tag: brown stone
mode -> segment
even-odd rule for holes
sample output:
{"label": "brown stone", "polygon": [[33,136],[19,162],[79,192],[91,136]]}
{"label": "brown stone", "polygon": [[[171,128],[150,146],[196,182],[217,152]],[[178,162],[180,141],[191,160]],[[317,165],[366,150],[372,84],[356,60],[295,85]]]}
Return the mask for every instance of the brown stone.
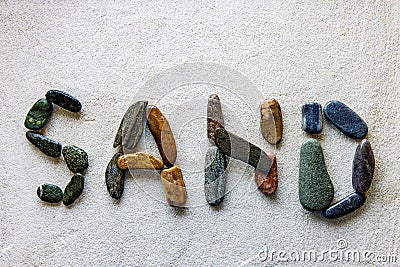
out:
{"label": "brown stone", "polygon": [[156,157],[150,154],[143,152],[135,152],[137,153],[127,154],[123,155],[118,158],[118,166],[121,170],[132,169],[156,169],[158,170],[163,169],[163,165],[164,165],[162,161]]}
{"label": "brown stone", "polygon": [[169,167],[173,166],[176,160],[177,154],[176,143],[172,131],[168,122],[165,117],[157,107],[153,105],[154,106],[148,106],[147,111],[147,124],[154,138],[161,156],[165,165]]}
{"label": "brown stone", "polygon": [[169,169],[164,169],[161,173],[161,179],[164,189],[166,199],[169,205],[174,206],[182,206],[186,203],[187,197],[187,193],[185,185],[180,168],[178,166],[174,166]]}
{"label": "brown stone", "polygon": [[260,105],[260,109],[261,117],[260,124],[261,132],[264,138],[271,144],[276,144],[280,142],[282,138],[283,124],[281,110],[280,106],[277,100],[273,99],[267,99]]}
{"label": "brown stone", "polygon": [[277,189],[278,185],[278,173],[276,155],[274,154],[268,154],[268,155],[272,161],[272,165],[267,175],[266,173],[256,170],[255,170],[254,174],[254,178],[257,186],[260,191],[266,195],[270,195],[274,193]]}
{"label": "brown stone", "polygon": [[210,142],[214,144],[215,140],[214,133],[217,128],[223,128],[224,126],[224,122],[221,105],[218,95],[214,94],[211,94],[208,100],[207,113],[207,134],[210,141]]}

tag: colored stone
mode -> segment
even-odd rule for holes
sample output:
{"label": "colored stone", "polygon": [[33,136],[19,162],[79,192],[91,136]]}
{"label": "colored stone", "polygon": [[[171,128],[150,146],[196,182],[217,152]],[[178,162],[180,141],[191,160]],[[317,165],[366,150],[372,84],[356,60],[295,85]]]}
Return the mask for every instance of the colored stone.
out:
{"label": "colored stone", "polygon": [[50,139],[38,133],[32,131],[28,131],[27,133],[26,131],[26,138],[34,145],[45,154],[51,157],[58,157],[61,155],[62,145],[58,142]]}
{"label": "colored stone", "polygon": [[310,102],[308,103],[304,103],[302,107],[302,130],[303,130],[308,133],[313,134],[317,134],[321,132],[323,127],[322,107],[321,107],[320,103],[314,102]]}
{"label": "colored stone", "polygon": [[299,179],[298,183],[299,187],[299,196],[301,205],[306,209],[310,211],[314,211],[323,210],[329,207],[334,195],[334,190],[333,185],[326,168],[323,152],[319,142],[315,139],[311,138],[304,142],[301,147],[300,154],[299,175]]}
{"label": "colored stone", "polygon": [[339,101],[330,101],[325,105],[323,110],[324,112],[325,118],[341,131],[343,133],[349,137],[357,139],[362,138],[366,136],[368,132],[368,128],[366,123],[361,117],[345,104]]}
{"label": "colored stone", "polygon": [[372,182],[374,173],[375,165],[375,160],[373,152],[370,143],[367,139],[364,139],[357,147],[354,157],[353,161],[352,182],[353,187],[356,192],[364,193],[368,191]]}
{"label": "colored stone", "polygon": [[25,127],[31,130],[38,130],[44,127],[47,122],[49,119],[53,111],[53,107],[52,103],[48,101],[44,98],[40,99],[32,106],[27,115],[24,123]]}
{"label": "colored stone", "polygon": [[40,185],[37,189],[37,196],[43,201],[50,203],[59,203],[63,198],[63,193],[61,189],[57,186],[52,184],[42,184],[44,185]]}
{"label": "colored stone", "polygon": [[217,146],[224,154],[228,156],[245,162],[254,167],[261,172],[268,173],[270,169],[272,162],[268,155],[258,147],[244,139],[233,134],[229,132],[222,128],[217,128],[214,134],[215,142]]}
{"label": "colored stone", "polygon": [[163,185],[166,198],[167,201],[170,206],[175,206],[179,207],[185,205],[187,198],[187,193],[185,185],[180,168],[178,166],[174,166],[168,169],[164,169],[161,173],[161,180]]}
{"label": "colored stone", "polygon": [[163,169],[164,165],[162,161],[156,157],[150,154],[143,152],[135,152],[137,153],[127,154],[123,155],[118,158],[118,167],[123,170],[130,169],[155,169],[159,170]]}
{"label": "colored stone", "polygon": [[282,138],[283,128],[283,123],[281,109],[279,103],[276,99],[266,99],[260,106],[260,111],[261,115],[260,126],[261,132],[264,138],[271,144],[276,144],[280,142]]}
{"label": "colored stone", "polygon": [[254,179],[257,186],[260,191],[266,195],[270,195],[274,193],[277,190],[278,186],[278,172],[276,156],[275,154],[269,154],[270,159],[272,160],[272,164],[270,169],[268,173],[267,174],[263,172],[255,170],[254,173]]}
{"label": "colored stone", "polygon": [[63,204],[66,205],[70,205],[75,202],[76,199],[82,194],[84,187],[84,178],[85,177],[78,173],[72,177],[70,181],[67,185],[64,191]]}
{"label": "colored stone", "polygon": [[212,144],[214,144],[215,139],[214,137],[214,133],[217,128],[224,128],[224,120],[222,112],[221,103],[219,97],[215,94],[211,94],[208,100],[207,113],[207,134],[209,139]]}
{"label": "colored stone", "polygon": [[351,213],[359,208],[364,204],[366,200],[366,196],[362,193],[356,192],[354,192],[336,203],[323,212],[323,216],[328,219],[333,219],[341,217]]}
{"label": "colored stone", "polygon": [[156,106],[152,105],[147,108],[147,124],[154,138],[163,161],[166,166],[171,167],[174,165],[177,156],[177,152],[175,140],[172,131],[168,122],[166,118]]}
{"label": "colored stone", "polygon": [[81,173],[88,168],[88,156],[86,152],[82,149],[73,145],[69,145],[71,146],[66,146],[62,149],[62,153],[67,166],[72,172],[77,173]]}
{"label": "colored stone", "polygon": [[209,205],[214,206],[218,206],[223,201],[225,193],[225,187],[226,179],[225,170],[227,166],[227,162],[224,154],[216,147],[212,146],[213,147],[209,147],[206,153],[205,164],[205,198]]}
{"label": "colored stone", "polygon": [[124,189],[125,175],[125,171],[120,169],[119,169],[117,164],[118,158],[122,156],[122,153],[117,152],[114,156],[113,156],[108,165],[106,169],[105,176],[105,181],[107,189],[111,197],[115,199],[120,199],[123,193]]}
{"label": "colored stone", "polygon": [[143,132],[146,120],[146,108],[149,101],[137,101],[128,108],[124,115],[122,119],[113,144],[114,148],[122,144],[123,149],[132,150],[136,147],[140,140]]}
{"label": "colored stone", "polygon": [[50,102],[55,104],[63,108],[72,112],[78,112],[81,110],[82,106],[80,102],[74,97],[65,92],[58,90],[49,90],[46,94],[46,99]]}

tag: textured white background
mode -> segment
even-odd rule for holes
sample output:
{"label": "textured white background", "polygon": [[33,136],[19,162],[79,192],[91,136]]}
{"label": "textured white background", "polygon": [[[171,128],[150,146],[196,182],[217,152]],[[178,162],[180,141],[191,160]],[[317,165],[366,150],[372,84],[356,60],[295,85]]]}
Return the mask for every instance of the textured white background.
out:
{"label": "textured white background", "polygon": [[[258,252],[265,246],[272,250],[300,251],[313,249],[320,251],[335,247],[338,239],[347,239],[349,249],[369,250],[378,255],[396,254],[400,263],[399,164],[399,90],[399,17],[400,5],[398,1],[252,1],[200,1],[135,1],[2,1],[0,5],[0,85],[2,125],[1,137],[0,222],[0,266],[23,266],[120,266],[124,265],[219,266],[239,265],[260,266],[268,264],[257,259]],[[165,70],[183,63],[200,61],[213,62],[233,68],[249,78],[264,96],[277,98],[281,104],[285,125],[283,141],[276,151],[279,165],[280,185],[275,197],[267,198],[255,189],[251,170],[237,162],[230,171],[233,178],[238,171],[245,174],[235,183],[230,180],[231,190],[220,209],[214,209],[206,205],[203,194],[189,195],[190,201],[200,204],[180,212],[164,204],[161,184],[157,178],[149,178],[142,171],[127,180],[123,199],[117,204],[109,197],[104,184],[105,167],[113,154],[112,141],[122,114],[148,79]],[[297,182],[300,144],[308,137],[300,128],[300,109],[303,102],[315,99],[323,104],[332,99],[342,100],[358,112],[370,126],[369,137],[376,156],[376,174],[365,205],[352,215],[340,220],[327,221],[302,209],[298,201]],[[91,158],[83,196],[71,207],[46,205],[36,197],[36,186],[49,181],[64,187],[71,176],[62,160],[54,160],[43,155],[25,139],[24,117],[31,105],[49,89],[64,89],[79,98],[84,106],[81,116],[76,116],[57,108],[45,132],[47,136],[66,144],[75,144],[85,149]],[[320,138],[335,189],[335,201],[351,192],[351,163],[357,142],[346,137],[326,123]],[[201,170],[206,143],[204,139],[205,124],[199,119],[199,124],[189,123],[185,129],[176,123],[178,115],[190,117],[190,111],[172,115],[170,107],[186,101],[166,94],[160,107],[170,119],[180,150],[177,164],[186,164],[184,175],[191,169],[185,158],[191,158],[194,169]],[[246,130],[249,140],[267,149],[272,149],[261,137],[258,130],[258,117],[243,112],[241,119],[251,125]],[[227,127],[236,130],[232,117],[242,104],[240,99],[222,96],[227,113]],[[186,88],[188,101],[196,95],[203,95],[210,87],[193,85]],[[185,175],[188,187],[202,186],[202,176]],[[316,266],[314,262],[267,263],[290,266]],[[354,264],[331,262],[316,265],[349,266]],[[193,105],[193,110],[205,112],[205,105]],[[142,187],[151,188],[155,193],[146,194]],[[148,98],[157,98],[152,91],[147,91]]]}

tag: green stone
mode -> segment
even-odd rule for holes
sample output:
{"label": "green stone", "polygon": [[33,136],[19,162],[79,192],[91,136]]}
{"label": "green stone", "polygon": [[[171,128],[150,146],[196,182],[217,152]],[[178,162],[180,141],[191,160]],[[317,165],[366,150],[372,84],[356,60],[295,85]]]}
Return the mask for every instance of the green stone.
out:
{"label": "green stone", "polygon": [[107,189],[111,197],[115,199],[120,199],[123,193],[124,189],[125,175],[126,171],[118,168],[118,164],[117,162],[119,157],[123,155],[123,154],[118,152],[113,156],[108,165],[106,169],[105,176],[105,180]]}
{"label": "green stone", "polygon": [[334,195],[334,190],[332,182],[326,168],[322,149],[319,143],[316,139],[310,138],[302,144],[300,153],[299,176],[299,196],[301,205],[306,209],[310,211],[316,211],[323,210],[329,207]]}
{"label": "green stone", "polygon": [[62,149],[62,153],[67,166],[72,172],[77,173],[81,173],[88,168],[88,156],[86,152],[80,148],[77,147],[73,145],[69,145],[71,146],[66,146]]}
{"label": "green stone", "polygon": [[205,197],[209,205],[214,206],[218,206],[223,201],[225,193],[225,189],[226,177],[225,170],[227,166],[228,162],[226,159],[224,154],[215,146],[213,146],[208,148],[206,155],[205,162],[205,183],[204,187]]}
{"label": "green stone", "polygon": [[52,184],[42,184],[44,185],[40,185],[37,189],[37,194],[39,198],[43,201],[50,203],[56,203],[60,202],[63,198],[63,193],[61,189],[57,186]]}
{"label": "green stone", "polygon": [[82,193],[84,188],[84,178],[85,177],[78,173],[72,177],[70,182],[67,185],[64,191],[64,195],[62,200],[64,205],[69,205],[73,203]]}
{"label": "green stone", "polygon": [[38,130],[44,127],[47,122],[49,119],[53,111],[53,107],[52,103],[51,103],[44,98],[42,98],[37,101],[31,108],[28,113],[25,120],[25,127],[31,130]]}
{"label": "green stone", "polygon": [[50,139],[40,134],[33,131],[29,131],[27,132],[26,133],[26,138],[34,145],[45,154],[51,157],[58,157],[61,155],[62,145],[58,142]]}

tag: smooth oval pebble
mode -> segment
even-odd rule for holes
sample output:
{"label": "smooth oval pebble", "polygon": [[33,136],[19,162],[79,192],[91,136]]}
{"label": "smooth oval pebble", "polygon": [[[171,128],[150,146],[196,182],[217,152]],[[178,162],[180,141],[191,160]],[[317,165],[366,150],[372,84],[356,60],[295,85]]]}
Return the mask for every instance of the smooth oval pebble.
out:
{"label": "smooth oval pebble", "polygon": [[317,134],[321,132],[323,127],[323,123],[322,108],[319,102],[310,102],[308,103],[304,103],[302,107],[302,130],[303,130],[308,133],[313,134]]}
{"label": "smooth oval pebble", "polygon": [[146,108],[149,101],[137,101],[128,108],[124,115],[122,119],[115,138],[113,145],[114,148],[121,144],[124,149],[132,150],[136,147],[140,140],[143,133],[144,128],[146,120]]}
{"label": "smooth oval pebble", "polygon": [[214,133],[217,128],[223,128],[224,126],[224,119],[223,117],[221,103],[218,95],[217,94],[213,94],[209,96],[207,110],[207,134],[209,139],[212,144],[214,144],[215,139],[214,137]]}
{"label": "smooth oval pebble", "polygon": [[66,205],[70,205],[75,202],[76,199],[82,194],[84,187],[84,178],[85,177],[78,173],[72,177],[70,181],[65,188],[64,193],[63,199],[63,204]]}
{"label": "smooth oval pebble", "polygon": [[106,186],[110,196],[115,199],[120,199],[123,193],[124,189],[125,175],[125,171],[118,168],[117,162],[119,157],[123,155],[122,153],[118,152],[112,158],[108,164],[106,169],[105,176],[105,180]]}
{"label": "smooth oval pebble", "polygon": [[61,155],[62,145],[58,142],[50,139],[38,133],[32,131],[28,131],[27,133],[26,131],[26,138],[35,146],[45,154],[51,157],[58,157]]}
{"label": "smooth oval pebble", "polygon": [[88,156],[86,152],[82,149],[76,146],[72,145],[68,146],[66,146],[62,149],[62,153],[67,166],[72,172],[77,173],[81,173],[88,168]]}
{"label": "smooth oval pebble", "polygon": [[329,207],[334,195],[334,190],[333,185],[326,168],[322,149],[319,143],[316,139],[310,138],[302,144],[300,152],[299,177],[298,185],[299,187],[299,196],[301,205],[306,209],[310,211],[314,211],[323,210]]}
{"label": "smooth oval pebble", "polygon": [[43,201],[50,203],[59,203],[63,198],[63,194],[62,190],[58,186],[51,184],[42,184],[44,185],[40,185],[37,189],[37,196]]}
{"label": "smooth oval pebble", "polygon": [[167,201],[170,206],[174,206],[179,207],[183,206],[186,202],[187,198],[187,193],[185,185],[180,168],[178,166],[174,166],[169,169],[164,169],[161,173],[161,180],[163,185],[166,198]]}
{"label": "smooth oval pebble", "polygon": [[25,127],[31,130],[38,130],[44,127],[45,125],[48,121],[53,111],[53,107],[52,103],[51,103],[44,98],[40,99],[32,106],[27,115],[24,123]]}
{"label": "smooth oval pebble", "polygon": [[323,212],[323,216],[328,219],[333,219],[341,217],[353,212],[359,208],[365,203],[366,199],[365,195],[363,193],[355,192],[354,192],[336,203]]}
{"label": "smooth oval pebble", "polygon": [[81,110],[82,106],[79,100],[67,93],[59,90],[49,90],[46,94],[46,99],[50,102],[55,104],[63,108],[72,112],[78,112]]}
{"label": "smooth oval pebble", "polygon": [[213,206],[217,206],[222,203],[225,193],[225,187],[226,179],[225,170],[227,166],[227,162],[224,154],[216,147],[212,146],[213,147],[209,147],[206,153],[205,164],[205,182],[204,187],[205,191],[205,198],[209,205]]}
{"label": "smooth oval pebble", "polygon": [[165,165],[169,167],[173,166],[176,160],[177,154],[176,144],[173,133],[167,120],[161,112],[156,106],[152,105],[147,108],[147,124],[154,138],[158,148],[160,154]]}
{"label": "smooth oval pebble", "polygon": [[276,144],[280,142],[282,138],[283,128],[283,123],[281,109],[279,103],[276,99],[266,99],[260,106],[261,119],[260,120],[260,126],[261,132],[264,138],[271,144]]}
{"label": "smooth oval pebble", "polygon": [[329,121],[343,133],[348,136],[355,139],[362,138],[366,136],[368,132],[368,128],[366,123],[361,117],[345,104],[339,101],[329,101],[324,107],[323,111],[324,111],[325,118]]}
{"label": "smooth oval pebble", "polygon": [[353,161],[352,180],[352,186],[356,192],[364,193],[368,191],[372,182],[374,173],[375,165],[375,158],[370,143],[367,139],[364,139],[357,147],[354,157]]}
{"label": "smooth oval pebble", "polygon": [[245,162],[254,167],[261,172],[268,173],[271,167],[272,162],[268,155],[258,147],[244,139],[233,134],[227,131],[223,128],[217,128],[214,134],[215,138],[215,142],[217,146],[224,154],[228,156]]}
{"label": "smooth oval pebble", "polygon": [[274,193],[277,190],[278,186],[278,172],[276,156],[275,154],[269,154],[271,161],[272,159],[272,164],[270,169],[268,173],[266,173],[259,171],[255,170],[254,173],[254,179],[257,186],[260,191],[266,195],[270,195]]}
{"label": "smooth oval pebble", "polygon": [[123,155],[118,158],[118,167],[123,170],[130,169],[156,169],[158,170],[163,169],[164,166],[163,161],[152,155],[144,152],[135,152],[137,153],[127,154]]}

